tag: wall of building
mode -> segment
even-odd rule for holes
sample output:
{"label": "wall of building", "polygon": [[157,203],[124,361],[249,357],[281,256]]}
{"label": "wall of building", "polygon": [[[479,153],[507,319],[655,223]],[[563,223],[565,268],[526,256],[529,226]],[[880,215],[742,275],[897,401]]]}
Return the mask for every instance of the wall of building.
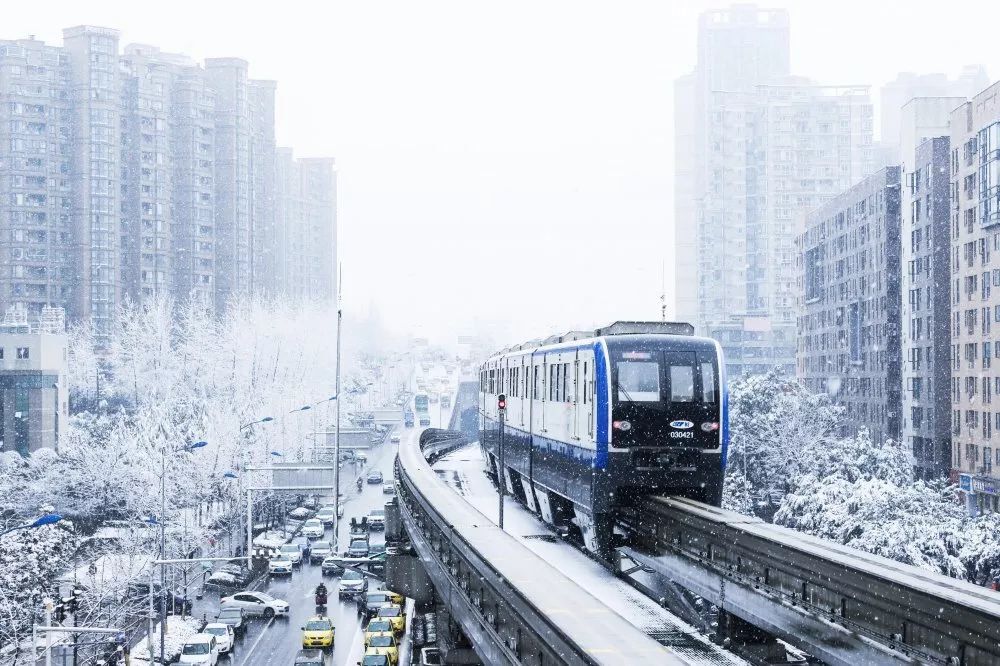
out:
{"label": "wall of building", "polygon": [[875,440],[898,439],[900,432],[900,346],[899,323],[900,301],[900,168],[887,166],[807,215],[806,231],[798,238],[801,309],[797,324],[797,375],[811,391],[828,394],[845,407],[850,429],[867,428]]}
{"label": "wall of building", "polygon": [[65,334],[32,333],[26,331],[16,333],[0,332],[0,443],[0,450],[18,452],[23,455],[44,448],[58,449],[60,434],[68,420],[67,341]]}

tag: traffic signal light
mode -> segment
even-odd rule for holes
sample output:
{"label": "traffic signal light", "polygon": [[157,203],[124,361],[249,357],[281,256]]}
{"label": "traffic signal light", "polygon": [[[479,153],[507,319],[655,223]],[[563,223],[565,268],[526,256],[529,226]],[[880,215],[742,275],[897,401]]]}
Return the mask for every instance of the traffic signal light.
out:
{"label": "traffic signal light", "polygon": [[498,409],[502,410],[506,410],[506,397],[503,393],[498,396]]}
{"label": "traffic signal light", "polygon": [[66,616],[66,612],[64,604],[61,601],[54,606],[52,616],[55,622],[61,623],[65,620]]}

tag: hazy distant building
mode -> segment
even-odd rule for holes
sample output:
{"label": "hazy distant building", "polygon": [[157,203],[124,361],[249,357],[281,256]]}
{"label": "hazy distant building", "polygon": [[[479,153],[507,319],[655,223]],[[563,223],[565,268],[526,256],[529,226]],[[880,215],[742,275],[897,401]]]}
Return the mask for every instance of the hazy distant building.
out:
{"label": "hazy distant building", "polygon": [[676,281],[678,292],[678,317],[694,319],[700,332],[719,339],[725,351],[728,369],[733,374],[760,373],[776,367],[795,372],[795,242],[804,214],[852,185],[872,170],[872,106],[866,86],[821,86],[788,74],[788,19],[785,10],[761,10],[752,5],[737,5],[727,10],[706,12],[701,18],[696,72],[676,82],[677,135],[675,213]]}
{"label": "hazy distant building", "polygon": [[279,148],[276,165],[277,179],[277,216],[279,231],[277,266],[278,272],[277,291],[293,301],[312,300],[332,300],[336,293],[336,274],[335,265],[337,236],[336,215],[336,176],[334,159],[324,158],[294,158],[291,148]]}
{"label": "hazy distant building", "polygon": [[881,165],[898,165],[906,156],[900,151],[901,108],[913,98],[933,98],[956,97],[968,99],[991,84],[985,68],[981,65],[970,65],[965,67],[959,76],[953,79],[942,73],[918,74],[908,72],[898,74],[896,79],[882,86],[880,90],[880,128],[879,157]]}
{"label": "hazy distant building", "polygon": [[950,121],[952,110],[965,103],[964,97],[911,98],[901,109],[898,142],[901,160],[901,182],[900,205],[902,220],[901,264],[902,268],[901,299],[901,438],[912,454],[915,475],[920,479],[948,475],[951,466],[950,287]]}
{"label": "hazy distant building", "polygon": [[800,236],[798,257],[801,306],[798,322],[797,375],[811,391],[828,394],[845,407],[849,428],[867,427],[875,440],[898,439],[900,428],[900,250],[899,167],[887,167],[868,177],[807,215],[806,231]]}
{"label": "hazy distant building", "polygon": [[[289,160],[282,174],[277,173],[275,135],[275,82],[248,79],[248,62],[238,58],[216,58],[199,65],[185,55],[165,52],[152,45],[131,44],[120,53],[117,30],[81,25],[64,31],[64,46],[49,46],[33,38],[0,42],[0,238],[0,309],[17,304],[35,320],[46,306],[61,306],[75,320],[92,320],[99,344],[107,345],[116,309],[126,298],[136,303],[167,295],[215,310],[238,296],[329,298],[334,292],[336,178],[332,160]],[[288,220],[279,216],[279,188],[283,191]]]}
{"label": "hazy distant building", "polygon": [[277,243],[279,242],[275,191],[276,185],[275,96],[276,85],[275,81],[251,80],[249,86],[251,122],[251,160],[253,177],[252,182],[251,208],[253,222],[252,231],[252,251],[251,255],[253,282],[251,288],[254,294],[270,297],[278,293]]}
{"label": "hazy distant building", "polygon": [[252,237],[251,210],[251,138],[248,69],[247,61],[237,58],[210,58],[205,61],[206,70],[216,95],[215,136],[215,204],[216,308],[221,311],[231,299],[248,294],[251,288],[251,259]]}

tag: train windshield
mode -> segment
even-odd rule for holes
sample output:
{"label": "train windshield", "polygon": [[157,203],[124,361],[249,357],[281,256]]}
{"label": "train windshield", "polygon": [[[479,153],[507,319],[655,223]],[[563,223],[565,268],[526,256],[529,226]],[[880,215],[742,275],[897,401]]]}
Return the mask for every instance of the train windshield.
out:
{"label": "train windshield", "polygon": [[678,445],[716,448],[718,444],[720,415],[718,370],[714,355],[703,351],[684,351],[634,350],[620,352],[613,357],[613,442],[619,446],[645,446]]}

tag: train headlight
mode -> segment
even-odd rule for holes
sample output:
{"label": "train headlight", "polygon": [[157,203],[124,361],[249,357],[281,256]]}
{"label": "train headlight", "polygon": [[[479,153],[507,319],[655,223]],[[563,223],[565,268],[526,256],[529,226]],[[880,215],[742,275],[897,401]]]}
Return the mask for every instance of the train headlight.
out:
{"label": "train headlight", "polygon": [[701,425],[701,429],[706,432],[713,432],[719,430],[720,424],[717,422],[706,422]]}
{"label": "train headlight", "polygon": [[632,427],[630,421],[624,420],[626,421],[613,421],[613,428],[625,432],[629,431]]}

